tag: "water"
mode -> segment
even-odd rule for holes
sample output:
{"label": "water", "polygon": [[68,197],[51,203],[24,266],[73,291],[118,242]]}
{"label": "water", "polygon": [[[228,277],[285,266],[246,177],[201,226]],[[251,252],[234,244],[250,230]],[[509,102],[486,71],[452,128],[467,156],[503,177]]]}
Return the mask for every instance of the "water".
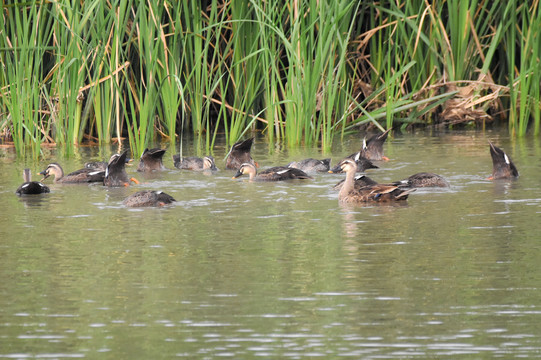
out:
{"label": "water", "polygon": [[[513,141],[500,132],[458,132],[447,134],[398,135],[384,146],[390,162],[379,162],[380,169],[367,171],[369,176],[382,182],[400,179],[419,171],[433,171],[448,178],[451,189],[421,189],[411,195],[406,206],[340,207],[332,187],[343,175],[321,174],[309,182],[257,183],[230,179],[234,172],[223,170],[223,147],[214,154],[222,171],[213,176],[173,169],[170,148],[165,157],[166,172],[146,178],[129,169],[143,184],[129,188],[110,189],[97,185],[50,185],[52,194],[24,199],[14,194],[26,165],[36,172],[44,169],[48,161],[59,161],[68,172],[81,167],[86,160],[109,156],[111,149],[82,149],[79,158],[65,159],[51,151],[50,158],[39,163],[17,160],[9,149],[0,149],[0,259],[0,358],[128,358],[132,359],[179,358],[273,358],[296,359],[319,358],[457,358],[461,359],[535,357],[541,352],[540,226],[541,198],[539,194],[541,145],[536,137]],[[519,181],[487,181],[491,166],[487,137],[506,150],[522,173]],[[120,204],[124,197],[140,189],[161,189],[179,200],[175,206],[158,209],[127,209]],[[265,143],[257,141],[252,155],[264,167],[307,157],[320,157],[315,149],[270,153]],[[361,140],[352,137],[332,150],[333,163],[358,149]]]}

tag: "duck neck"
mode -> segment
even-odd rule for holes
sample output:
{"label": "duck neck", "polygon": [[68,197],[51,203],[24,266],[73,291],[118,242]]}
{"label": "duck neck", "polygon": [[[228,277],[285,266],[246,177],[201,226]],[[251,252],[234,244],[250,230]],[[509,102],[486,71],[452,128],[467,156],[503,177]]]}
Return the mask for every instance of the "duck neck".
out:
{"label": "duck neck", "polygon": [[354,188],[354,183],[355,169],[353,169],[346,172],[346,177],[345,182],[344,182],[339,194],[340,197],[344,196],[351,192]]}
{"label": "duck neck", "polygon": [[23,174],[23,182],[31,182],[31,176],[30,169],[24,169]]}
{"label": "duck neck", "polygon": [[54,173],[54,183],[61,181],[64,176],[63,170],[59,167],[58,167]]}
{"label": "duck neck", "polygon": [[250,181],[253,181],[255,179],[257,171],[255,168],[254,166],[254,168],[250,167],[249,178]]}

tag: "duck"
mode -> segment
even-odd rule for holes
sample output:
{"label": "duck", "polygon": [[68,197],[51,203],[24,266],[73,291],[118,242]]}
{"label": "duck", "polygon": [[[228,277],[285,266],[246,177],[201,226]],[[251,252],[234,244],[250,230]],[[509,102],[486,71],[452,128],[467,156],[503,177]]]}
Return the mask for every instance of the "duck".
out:
{"label": "duck", "polygon": [[[107,161],[94,161],[92,162],[87,162],[83,165],[85,165],[85,168],[97,170],[101,170],[105,171],[107,167],[108,163]],[[131,163],[133,159],[129,158],[126,158],[126,165],[130,164],[130,161]]]}
{"label": "duck", "polygon": [[[376,181],[363,174],[359,175],[354,178],[354,188],[356,189],[360,189],[360,188],[365,186],[378,184]],[[340,190],[342,187],[345,181],[345,179],[340,180],[337,184],[333,186],[332,190]]]}
{"label": "duck", "polygon": [[492,158],[493,166],[492,176],[488,178],[491,180],[506,179],[515,179],[519,177],[519,173],[516,167],[508,155],[501,149],[495,146],[493,143],[489,141],[490,149],[490,153]]}
{"label": "duck", "polygon": [[372,135],[367,141],[366,136],[363,140],[363,144],[361,150],[361,155],[365,158],[372,161],[378,161],[383,160],[387,161],[390,159],[384,156],[383,145],[386,140],[391,129],[389,129],[384,132],[380,134]]}
{"label": "duck", "polygon": [[140,158],[140,160],[137,171],[140,172],[160,171],[165,169],[163,163],[162,158],[166,151],[166,149],[156,148],[150,149],[146,148]]}
{"label": "duck", "polygon": [[145,190],[147,191],[140,191],[133,194],[126,198],[123,202],[124,205],[128,207],[151,207],[164,206],[172,203],[176,201],[173,197],[161,191]]}
{"label": "duck", "polygon": [[62,168],[59,164],[55,162],[48,165],[46,169],[38,173],[39,175],[43,175],[42,181],[46,179],[52,175],[54,175],[54,183],[61,183],[63,184],[103,182],[105,175],[105,171],[101,170],[97,170],[88,168],[83,168],[70,173],[64,176],[64,172]]}
{"label": "duck", "polygon": [[250,181],[280,181],[296,179],[313,179],[303,171],[295,168],[291,168],[283,166],[272,167],[262,171],[258,174],[255,165],[248,163],[242,163],[237,172],[233,177],[233,180],[243,175],[248,174]]}
{"label": "duck", "polygon": [[31,181],[31,170],[27,168],[23,170],[23,179],[24,183],[17,188],[16,193],[18,195],[34,195],[39,194],[48,193],[50,192],[50,188],[40,182],[35,181]]}
{"label": "duck", "polygon": [[387,184],[374,184],[355,189],[354,179],[357,165],[352,159],[345,159],[338,164],[346,174],[346,179],[339,193],[338,198],[340,203],[355,203],[386,202],[405,201],[411,192],[415,191],[415,189],[402,189],[395,185]]}
{"label": "duck", "polygon": [[179,169],[184,170],[203,171],[207,170],[214,171],[220,170],[216,167],[214,159],[212,156],[206,156],[202,158],[196,157],[185,157],[181,158],[180,155],[173,155],[174,166]]}
{"label": "duck", "polygon": [[448,181],[442,176],[434,173],[426,172],[421,172],[412,175],[405,179],[398,181],[393,182],[392,184],[401,187],[410,188],[433,187],[449,187]]}
{"label": "duck", "polygon": [[363,156],[361,151],[358,152],[350,155],[344,159],[336,166],[329,171],[329,173],[342,173],[343,171],[340,165],[344,160],[353,160],[356,164],[357,168],[356,172],[363,172],[368,169],[374,169],[379,168],[378,166],[374,165],[371,161],[367,159]]}
{"label": "duck", "polygon": [[295,161],[288,163],[287,167],[299,169],[307,173],[328,172],[330,168],[330,163],[331,159],[329,158],[321,160],[310,158],[299,161]]}
{"label": "duck", "polygon": [[105,173],[103,183],[106,186],[112,187],[125,186],[129,186],[131,181],[135,182],[136,184],[140,184],[134,177],[130,178],[126,172],[125,167],[127,155],[127,151],[120,154],[116,154],[112,155],[108,163]]}
{"label": "duck", "polygon": [[250,152],[254,139],[253,137],[246,140],[235,143],[231,148],[226,160],[226,169],[234,170],[239,169],[240,166],[245,163],[249,163],[257,167],[257,163],[252,159]]}
{"label": "duck", "polygon": [[101,170],[105,171],[107,167],[107,162],[103,161],[95,161],[91,162],[87,162],[84,164],[85,168],[96,170]]}

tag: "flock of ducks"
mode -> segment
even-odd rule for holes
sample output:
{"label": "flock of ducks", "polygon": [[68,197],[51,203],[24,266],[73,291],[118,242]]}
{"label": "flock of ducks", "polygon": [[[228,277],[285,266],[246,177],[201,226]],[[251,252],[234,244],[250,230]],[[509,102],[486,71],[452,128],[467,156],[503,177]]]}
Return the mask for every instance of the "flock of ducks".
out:
{"label": "flock of ducks", "polygon": [[[383,154],[383,145],[391,129],[363,140],[361,150],[341,160],[334,168],[330,168],[330,159],[317,160],[312,158],[290,163],[286,166],[276,166],[258,172],[259,165],[252,158],[250,152],[254,138],[238,142],[233,145],[226,159],[225,168],[236,171],[233,180],[247,174],[250,181],[275,181],[313,179],[310,175],[318,172],[345,173],[346,177],[332,188],[339,191],[338,199],[340,203],[364,203],[405,201],[416,188],[425,187],[448,187],[449,183],[441,175],[425,172],[415,174],[405,179],[386,184],[378,183],[365,175],[355,176],[357,172],[363,172],[368,169],[378,167],[372,161],[389,160]],[[100,182],[109,187],[129,186],[131,182],[140,183],[134,178],[127,175],[125,165],[131,161],[126,152],[112,155],[108,162],[87,162],[84,168],[65,175],[61,166],[57,163],[51,163],[38,175],[43,175],[43,181],[53,175],[53,182],[58,184],[89,183]],[[488,179],[513,179],[519,176],[518,170],[505,152],[489,141],[493,167],[492,176]],[[177,201],[171,196],[160,191],[145,190],[137,192],[126,198],[122,203],[128,207],[163,206]],[[173,155],[174,166],[181,170],[204,171],[218,171],[213,156],[197,157],[184,157]],[[138,172],[153,172],[165,169],[162,159],[166,149],[145,149],[141,157],[137,168]],[[30,169],[24,169],[23,175],[24,183],[15,191],[19,195],[30,195],[50,193],[49,187],[40,182],[31,181]]]}

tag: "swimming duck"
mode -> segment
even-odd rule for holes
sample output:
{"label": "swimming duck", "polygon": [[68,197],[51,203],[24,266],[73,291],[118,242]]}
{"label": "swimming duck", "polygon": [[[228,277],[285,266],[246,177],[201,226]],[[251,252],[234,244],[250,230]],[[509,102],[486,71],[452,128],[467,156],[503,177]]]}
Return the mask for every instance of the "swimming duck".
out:
{"label": "swimming duck", "polygon": [[163,163],[162,158],[166,151],[166,149],[154,148],[149,150],[147,147],[144,151],[140,158],[140,160],[137,171],[140,172],[160,171],[165,169]]}
{"label": "swimming duck", "polygon": [[366,136],[363,140],[363,143],[361,151],[361,155],[365,158],[369,160],[379,161],[380,160],[384,160],[388,161],[389,159],[384,156],[383,145],[386,140],[391,129],[389,129],[384,132],[380,134],[372,135],[367,141]]}
{"label": "swimming duck", "polygon": [[310,158],[296,162],[295,161],[288,164],[287,167],[300,169],[306,173],[328,172],[330,168],[330,164],[331,158],[321,160]]}
{"label": "swimming duck", "polygon": [[105,171],[107,167],[107,162],[103,161],[96,161],[92,162],[86,162],[85,164],[85,168],[96,170],[101,170]]}
{"label": "swimming duck", "polygon": [[[85,168],[97,170],[101,170],[105,171],[107,167],[108,163],[107,161],[96,161],[92,162],[86,162],[85,164]],[[134,159],[126,158],[125,162],[126,162],[127,165]]]}
{"label": "swimming duck", "polygon": [[344,172],[346,172],[346,179],[339,193],[338,198],[340,203],[355,203],[378,202],[405,201],[410,193],[416,190],[414,189],[404,190],[395,185],[385,184],[374,184],[355,189],[354,180],[356,169],[356,165],[354,161],[349,159],[345,159],[339,164]]}
{"label": "swimming duck", "polygon": [[517,169],[507,154],[501,149],[497,147],[489,141],[490,149],[490,153],[492,158],[493,166],[492,176],[488,178],[491,180],[504,179],[511,179],[518,178],[519,174]]}
{"label": "swimming duck", "polygon": [[407,178],[400,181],[393,182],[392,184],[401,187],[413,188],[430,187],[449,187],[449,184],[445,178],[437,174],[425,172],[421,172],[410,176]]}
{"label": "swimming duck", "polygon": [[235,179],[245,174],[248,174],[250,181],[279,181],[295,179],[313,179],[311,177],[301,170],[295,168],[291,168],[283,166],[274,167],[261,171],[258,175],[255,165],[249,163],[245,163],[240,166],[237,172],[232,179]]}
{"label": "swimming duck", "polygon": [[[378,184],[377,182],[365,175],[359,175],[354,178],[354,187],[355,189],[359,189],[365,186]],[[333,186],[332,190],[340,190],[342,187],[345,181],[345,179],[340,180],[337,184]]]}
{"label": "swimming duck", "polygon": [[[357,152],[357,153],[352,154],[347,157],[343,160],[342,161],[349,159],[349,160],[353,160],[356,164],[357,168],[356,172],[363,172],[368,169],[378,168],[378,166],[374,165],[371,161],[362,156],[361,152]],[[329,171],[331,173],[342,173],[343,171],[341,167],[341,161],[340,163]]]}
{"label": "swimming duck", "polygon": [[30,169],[23,169],[23,178],[24,184],[20,185],[16,191],[16,195],[32,195],[45,193],[49,193],[50,189],[45,185],[40,182],[35,181],[31,181],[31,174]]}
{"label": "swimming duck", "polygon": [[173,197],[161,191],[145,190],[147,191],[140,191],[133,194],[126,198],[123,202],[124,205],[128,207],[145,207],[162,206],[170,204],[176,201]]}
{"label": "swimming duck", "polygon": [[112,155],[108,163],[103,182],[105,186],[113,187],[120,186],[130,186],[130,180],[138,184],[139,182],[134,178],[129,178],[125,170],[125,167],[127,155],[127,150],[121,154],[116,154]]}
{"label": "swimming duck", "polygon": [[215,164],[213,156],[206,156],[202,158],[196,157],[185,157],[181,158],[180,155],[173,155],[174,166],[179,169],[184,170],[202,171],[206,170],[215,171],[219,171]]}
{"label": "swimming duck", "polygon": [[228,169],[235,170],[245,163],[249,163],[257,167],[257,163],[251,158],[250,152],[254,139],[255,138],[249,138],[249,139],[235,143],[232,147],[228,156],[227,156],[225,168]]}
{"label": "swimming duck", "polygon": [[105,176],[105,172],[101,170],[96,170],[87,168],[83,168],[70,173],[65,176],[61,166],[57,163],[52,163],[47,166],[47,168],[38,174],[43,175],[42,181],[48,178],[49,176],[54,175],[54,183],[61,183],[65,184],[70,183],[82,183],[103,182]]}

